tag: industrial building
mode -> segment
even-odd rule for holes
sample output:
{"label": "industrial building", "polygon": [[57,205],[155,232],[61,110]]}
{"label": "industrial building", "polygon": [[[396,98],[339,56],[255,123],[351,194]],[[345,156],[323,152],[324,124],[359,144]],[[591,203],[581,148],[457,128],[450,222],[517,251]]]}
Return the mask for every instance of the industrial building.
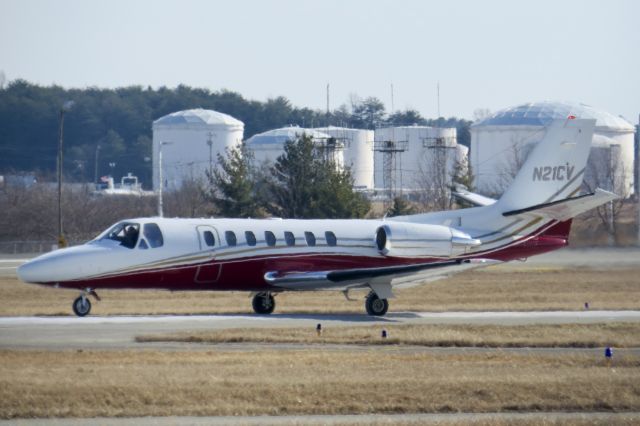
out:
{"label": "industrial building", "polygon": [[316,128],[315,130],[326,134],[334,138],[344,145],[343,154],[344,165],[351,168],[352,175],[354,179],[354,187],[359,190],[370,190],[374,188],[374,153],[373,149],[374,135],[374,131],[370,130],[356,129],[328,126],[330,127]]}
{"label": "industrial building", "polygon": [[325,151],[327,158],[333,161],[338,167],[342,167],[344,163],[343,154],[344,144],[327,134],[313,129],[302,128],[295,126],[290,126],[282,128],[271,130],[254,135],[245,141],[246,148],[252,153],[254,166],[259,166],[265,163],[274,163],[279,156],[283,154],[285,142],[294,140],[303,135],[310,136],[317,147]]}
{"label": "industrial building", "polygon": [[507,186],[533,146],[541,140],[550,121],[556,119],[566,119],[571,116],[595,119],[596,123],[589,164],[585,173],[585,181],[590,187],[598,186],[628,196],[633,192],[634,148],[634,126],[625,119],[586,105],[577,103],[544,101],[519,105],[502,110],[485,119],[473,124],[471,128],[471,163],[477,189],[485,193],[500,194]]}
{"label": "industrial building", "polygon": [[456,164],[466,164],[468,148],[457,143],[457,132],[455,128],[438,128],[423,126],[405,126],[403,127],[380,128],[375,130],[374,145],[374,181],[376,189],[387,191],[394,195],[399,191],[411,192],[425,189],[436,180],[443,180],[450,183],[451,177]]}
{"label": "industrial building", "polygon": [[211,110],[201,109],[192,109],[172,113],[157,119],[153,124],[153,187],[156,191],[159,187],[159,154],[162,149],[162,179],[164,183],[164,189],[172,190],[180,188],[185,180],[199,180],[206,178],[206,171],[212,169],[217,165],[217,154],[225,155],[227,149],[239,146],[243,140],[244,130],[244,123],[229,115]]}

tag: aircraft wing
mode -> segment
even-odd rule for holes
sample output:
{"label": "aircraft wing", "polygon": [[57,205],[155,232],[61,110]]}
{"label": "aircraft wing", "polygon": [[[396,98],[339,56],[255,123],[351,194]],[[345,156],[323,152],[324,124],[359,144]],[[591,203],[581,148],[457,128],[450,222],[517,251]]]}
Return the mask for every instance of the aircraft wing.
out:
{"label": "aircraft wing", "polygon": [[618,198],[620,197],[613,193],[598,188],[594,193],[587,194],[553,202],[536,205],[527,208],[504,212],[503,217],[513,216],[532,215],[562,221],[575,217],[579,214]]}
{"label": "aircraft wing", "polygon": [[329,271],[280,273],[276,271],[267,272],[264,277],[266,282],[272,286],[290,290],[315,290],[344,289],[358,287],[369,286],[384,297],[391,297],[390,290],[392,284],[405,287],[442,278],[452,274],[476,267],[485,266],[500,262],[484,259],[461,259],[436,262],[408,265],[373,268],[361,268]]}
{"label": "aircraft wing", "polygon": [[475,206],[485,206],[493,204],[498,200],[465,190],[458,190],[452,193],[455,197],[461,199],[470,203]]}

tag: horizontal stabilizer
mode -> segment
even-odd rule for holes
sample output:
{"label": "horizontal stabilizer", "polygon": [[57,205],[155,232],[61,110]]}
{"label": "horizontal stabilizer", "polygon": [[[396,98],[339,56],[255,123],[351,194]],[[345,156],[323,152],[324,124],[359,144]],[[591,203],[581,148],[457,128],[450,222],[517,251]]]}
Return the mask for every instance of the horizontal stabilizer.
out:
{"label": "horizontal stabilizer", "polygon": [[485,206],[493,204],[498,200],[488,197],[475,193],[465,190],[458,191],[452,192],[452,195],[460,199],[470,203],[475,206]]}
{"label": "horizontal stabilizer", "polygon": [[514,210],[503,213],[504,217],[513,216],[532,215],[560,221],[564,221],[574,217],[584,212],[620,197],[613,193],[600,189],[595,189],[597,190],[593,193],[548,203],[540,204],[522,209]]}

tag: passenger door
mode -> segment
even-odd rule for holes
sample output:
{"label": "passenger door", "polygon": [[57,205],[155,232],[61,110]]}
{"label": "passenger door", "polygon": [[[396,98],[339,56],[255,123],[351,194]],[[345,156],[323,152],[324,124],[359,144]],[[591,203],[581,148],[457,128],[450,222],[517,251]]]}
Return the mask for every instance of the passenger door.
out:
{"label": "passenger door", "polygon": [[220,243],[219,234],[214,227],[206,225],[197,226],[198,239],[201,252],[207,252],[210,258],[203,264],[201,264],[196,272],[195,283],[209,284],[216,283],[220,277],[223,266],[215,261],[215,250],[220,247]]}

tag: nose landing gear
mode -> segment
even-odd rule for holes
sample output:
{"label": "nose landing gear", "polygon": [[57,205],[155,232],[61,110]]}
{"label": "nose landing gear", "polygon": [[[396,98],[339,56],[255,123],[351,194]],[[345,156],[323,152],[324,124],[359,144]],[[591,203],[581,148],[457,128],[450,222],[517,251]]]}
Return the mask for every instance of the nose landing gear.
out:
{"label": "nose landing gear", "polygon": [[92,295],[98,301],[102,300],[93,289],[87,289],[82,291],[80,296],[73,301],[72,307],[75,314],[80,317],[84,317],[90,313],[92,305],[87,295]]}

